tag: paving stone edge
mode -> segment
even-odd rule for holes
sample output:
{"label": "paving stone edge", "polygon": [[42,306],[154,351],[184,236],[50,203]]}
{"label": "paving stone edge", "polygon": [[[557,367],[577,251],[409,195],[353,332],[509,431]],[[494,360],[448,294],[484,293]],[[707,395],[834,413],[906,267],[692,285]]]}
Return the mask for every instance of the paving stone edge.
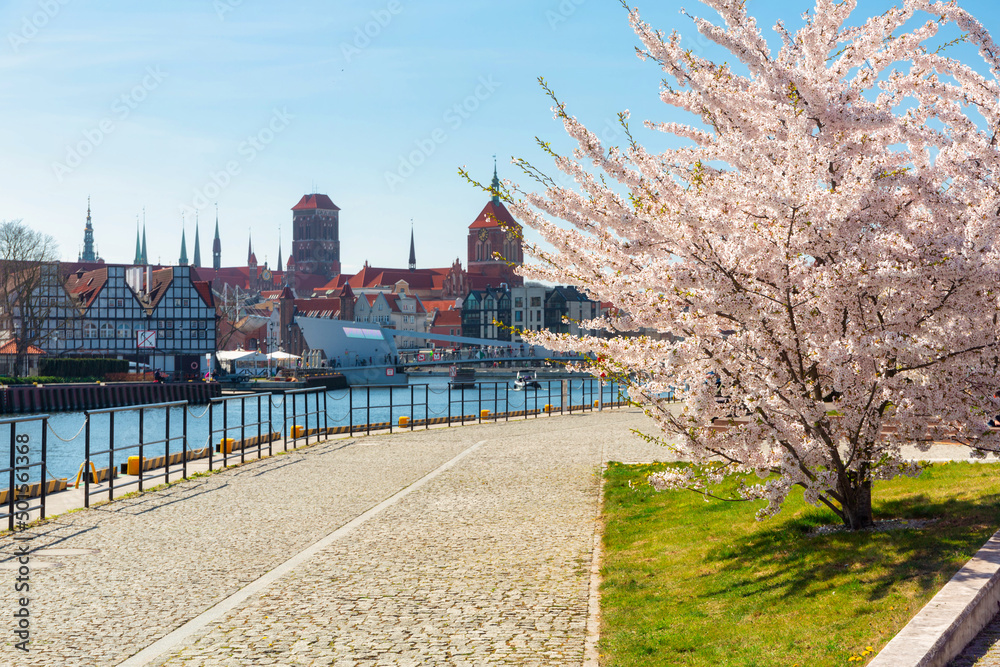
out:
{"label": "paving stone edge", "polygon": [[885,647],[870,663],[868,667],[944,667],[961,652],[1000,611],[1000,531],[997,531],[976,554],[920,611]]}

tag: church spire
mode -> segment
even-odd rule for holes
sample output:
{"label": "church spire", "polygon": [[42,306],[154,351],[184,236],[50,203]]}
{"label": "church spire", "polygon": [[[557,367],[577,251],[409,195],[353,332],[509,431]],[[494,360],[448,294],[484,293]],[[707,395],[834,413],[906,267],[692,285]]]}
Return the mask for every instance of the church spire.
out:
{"label": "church spire", "polygon": [[148,265],[147,244],[146,235],[146,231],[145,208],[143,208],[143,223],[142,234],[141,257],[141,265]]}
{"label": "church spire", "polygon": [[494,173],[491,185],[492,199],[492,204],[500,204],[500,184],[497,173],[496,158],[494,155]]}
{"label": "church spire", "polygon": [[182,237],[181,241],[180,254],[178,263],[180,266],[184,266],[188,265],[188,261],[186,245],[186,232],[184,224],[182,220]]}
{"label": "church spire", "polygon": [[248,256],[247,258],[248,266],[256,264],[256,258],[253,252],[252,247],[252,231],[249,235],[248,246]]}
{"label": "church spire", "polygon": [[416,267],[414,233],[412,219],[411,222],[411,239],[409,255],[409,271],[415,271]]}
{"label": "church spire", "polygon": [[140,232],[139,217],[137,214],[136,233],[136,242],[135,255],[133,263],[135,265],[142,265],[142,253],[140,239]]}
{"label": "church spire", "polygon": [[94,248],[93,228],[91,214],[91,200],[88,195],[88,204],[85,231],[84,245],[82,251],[79,256],[79,260],[85,262],[97,262],[97,257]]}
{"label": "church spire", "polygon": [[216,214],[215,233],[213,241],[213,269],[218,271],[221,267],[221,242],[219,232],[219,228],[218,207],[216,204]]}
{"label": "church spire", "polygon": [[280,272],[284,271],[283,263],[282,262],[281,242],[280,229],[279,225],[279,241],[278,246],[277,265],[276,270]]}
{"label": "church spire", "polygon": [[199,220],[197,212],[196,215],[196,229],[194,242],[193,259],[193,266],[200,268],[201,266],[200,248],[199,229]]}

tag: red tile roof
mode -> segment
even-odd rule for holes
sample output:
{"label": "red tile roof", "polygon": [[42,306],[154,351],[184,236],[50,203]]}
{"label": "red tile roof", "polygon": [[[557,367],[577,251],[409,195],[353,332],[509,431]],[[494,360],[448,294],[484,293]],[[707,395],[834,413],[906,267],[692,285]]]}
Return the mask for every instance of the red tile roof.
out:
{"label": "red tile roof", "polygon": [[102,268],[93,271],[85,272],[78,271],[67,276],[66,281],[66,291],[79,300],[79,306],[85,310],[89,309],[100,293],[107,281],[107,268]]}
{"label": "red tile roof", "polygon": [[212,293],[210,282],[193,280],[192,284],[195,289],[207,307],[215,307],[214,297]]}
{"label": "red tile roof", "polygon": [[295,299],[294,302],[296,309],[300,314],[308,316],[324,318],[336,319],[340,312],[340,307],[341,303],[339,298],[310,298],[306,299]]}
{"label": "red tile roof", "polygon": [[293,211],[306,210],[314,210],[319,209],[340,211],[340,210],[326,194],[311,194],[303,196],[297,205],[292,208]]}
{"label": "red tile roof", "polygon": [[[0,347],[0,355],[17,355],[17,341],[12,340]],[[33,345],[29,344],[27,346],[26,354],[33,355],[44,355],[45,351]]]}
{"label": "red tile roof", "polygon": [[512,227],[520,229],[520,225],[515,221],[502,202],[496,204],[491,200],[486,205],[479,215],[469,227],[469,229],[494,228],[502,226],[508,228]]}
{"label": "red tile roof", "polygon": [[[462,322],[461,311],[455,310],[438,310],[434,318],[433,323],[433,327],[446,326],[461,326]],[[443,333],[439,331],[436,333]]]}

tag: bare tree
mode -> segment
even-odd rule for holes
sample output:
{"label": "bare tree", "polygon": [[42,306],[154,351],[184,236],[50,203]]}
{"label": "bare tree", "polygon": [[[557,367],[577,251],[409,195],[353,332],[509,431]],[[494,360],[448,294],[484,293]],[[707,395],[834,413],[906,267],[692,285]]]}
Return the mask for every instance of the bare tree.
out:
{"label": "bare tree", "polygon": [[15,344],[14,375],[20,375],[25,368],[29,346],[40,346],[51,327],[50,319],[55,310],[65,306],[68,301],[58,268],[57,244],[51,236],[33,229],[19,220],[0,222],[0,303],[8,340],[13,340]]}

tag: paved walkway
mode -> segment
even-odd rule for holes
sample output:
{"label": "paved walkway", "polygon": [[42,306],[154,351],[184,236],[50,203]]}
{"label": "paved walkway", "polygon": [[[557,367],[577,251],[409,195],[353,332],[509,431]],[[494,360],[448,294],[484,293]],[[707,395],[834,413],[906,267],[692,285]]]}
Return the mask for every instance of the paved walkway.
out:
{"label": "paved walkway", "polygon": [[62,516],[32,532],[30,570],[31,653],[25,654],[13,648],[11,611],[16,605],[12,537],[0,538],[0,595],[4,610],[0,665],[415,665],[580,665],[583,660],[592,549],[598,506],[598,468],[602,460],[646,460],[664,456],[666,450],[642,442],[627,429],[650,423],[635,409],[334,441],[187,482],[161,491]]}

